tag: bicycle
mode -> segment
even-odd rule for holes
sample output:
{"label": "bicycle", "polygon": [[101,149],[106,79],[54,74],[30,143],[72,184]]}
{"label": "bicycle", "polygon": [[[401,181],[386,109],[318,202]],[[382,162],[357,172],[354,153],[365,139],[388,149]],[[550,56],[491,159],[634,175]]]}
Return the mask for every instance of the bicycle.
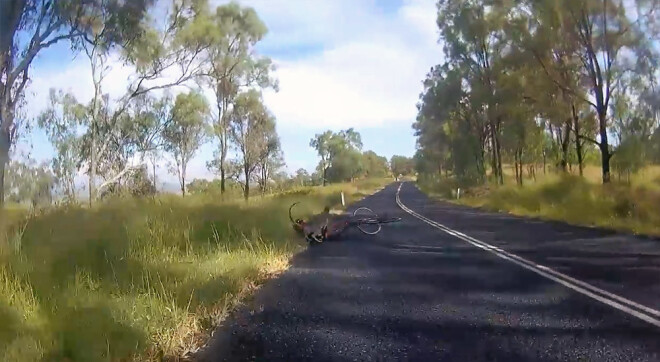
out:
{"label": "bicycle", "polygon": [[318,215],[321,217],[325,214],[327,218],[325,222],[320,228],[319,233],[315,233],[314,229],[309,227],[310,222],[299,219],[294,219],[292,215],[292,208],[299,203],[296,202],[289,207],[289,218],[295,230],[303,233],[307,241],[311,244],[320,243],[340,236],[344,231],[350,227],[355,227],[363,233],[369,235],[377,235],[382,229],[382,225],[401,221],[401,217],[380,216],[368,207],[361,207],[353,211],[353,213],[348,215],[341,215],[337,216],[338,221],[332,222],[329,221],[329,208],[324,209],[324,214]]}

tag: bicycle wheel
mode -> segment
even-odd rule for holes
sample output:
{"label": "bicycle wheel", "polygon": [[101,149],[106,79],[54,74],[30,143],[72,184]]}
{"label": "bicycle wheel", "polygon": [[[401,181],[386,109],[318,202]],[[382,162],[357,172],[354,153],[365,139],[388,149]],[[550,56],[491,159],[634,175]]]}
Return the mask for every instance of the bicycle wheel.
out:
{"label": "bicycle wheel", "polygon": [[366,207],[360,207],[353,212],[353,216],[356,220],[356,225],[359,230],[364,233],[370,235],[374,235],[381,231],[381,226],[378,220],[378,215],[370,209]]}

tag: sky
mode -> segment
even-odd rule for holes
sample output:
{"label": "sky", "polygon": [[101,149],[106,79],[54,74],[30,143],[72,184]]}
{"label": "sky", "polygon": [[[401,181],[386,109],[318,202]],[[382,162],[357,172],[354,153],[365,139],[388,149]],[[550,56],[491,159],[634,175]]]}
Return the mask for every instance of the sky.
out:
{"label": "sky", "polygon": [[[361,133],[364,147],[388,158],[395,154],[413,156],[415,149],[415,138],[411,126],[416,116],[416,105],[424,77],[431,67],[441,61],[441,48],[437,43],[435,0],[245,0],[238,3],[254,8],[270,30],[256,48],[260,55],[270,56],[277,68],[273,76],[279,80],[279,91],[264,91],[264,101],[275,116],[288,172],[293,172],[299,168],[313,171],[319,161],[316,152],[309,145],[310,138],[328,129],[335,131],[351,127]],[[59,44],[42,52],[31,67],[31,81],[26,93],[28,104],[26,117],[35,117],[48,105],[48,89],[54,88],[72,92],[80,102],[87,102],[93,95],[90,68],[85,56],[72,53],[67,44]],[[19,147],[22,153],[28,152],[37,161],[49,160],[54,154],[44,132],[35,127],[24,139]],[[111,69],[103,84],[103,91],[115,97],[123,95],[131,71],[114,58],[109,64]],[[214,178],[204,164],[211,159],[216,144],[210,143],[203,146],[189,165],[189,178]],[[174,182],[176,177],[168,174],[165,156],[157,172],[162,181]],[[226,2],[211,0],[214,6]]]}

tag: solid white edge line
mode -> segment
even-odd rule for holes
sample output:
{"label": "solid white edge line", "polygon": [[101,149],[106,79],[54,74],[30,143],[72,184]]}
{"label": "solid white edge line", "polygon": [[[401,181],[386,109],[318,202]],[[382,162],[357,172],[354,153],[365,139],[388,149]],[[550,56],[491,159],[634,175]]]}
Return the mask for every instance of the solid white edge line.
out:
{"label": "solid white edge line", "polygon": [[448,234],[456,237],[474,246],[492,253],[501,258],[509,261],[522,267],[563,285],[573,290],[612,307],[636,317],[657,327],[660,327],[660,321],[652,316],[630,308],[634,307],[653,315],[660,316],[660,311],[653,309],[596,287],[592,285],[556,271],[548,267],[534,263],[528,260],[452,229],[430,219],[414,211],[406,206],[401,202],[399,194],[404,182],[400,183],[396,193],[396,203],[404,211],[422,221]]}
{"label": "solid white edge line", "polygon": [[557,271],[542,265],[530,261],[526,259],[496,247],[457,231],[451,229],[445,226],[416,213],[415,211],[409,210],[427,220],[435,226],[456,237],[475,243],[481,244],[485,250],[490,249],[494,250],[528,265],[537,268],[578,285],[595,292],[646,312],[657,317],[660,317],[660,311],[658,311],[648,307],[606,291]]}
{"label": "solid white edge line", "polygon": [[624,303],[653,315],[660,317],[660,311],[658,311],[606,291],[589,284],[573,278],[569,276],[539,264],[536,264],[528,260],[474,238],[457,231],[451,229],[445,226],[427,218],[415,212],[404,205],[404,207],[433,225],[452,235],[462,239],[466,238],[475,243],[478,243],[483,245],[485,249],[492,249],[504,254],[512,258],[529,265],[543,270],[544,271],[574,283],[615,300]]}

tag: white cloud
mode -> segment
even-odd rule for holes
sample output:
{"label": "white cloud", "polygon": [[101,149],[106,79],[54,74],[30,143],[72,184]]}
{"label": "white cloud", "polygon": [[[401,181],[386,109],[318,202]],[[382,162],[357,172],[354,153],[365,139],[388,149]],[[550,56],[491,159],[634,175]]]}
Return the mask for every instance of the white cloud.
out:
{"label": "white cloud", "polygon": [[[28,115],[36,116],[48,106],[48,95],[51,88],[58,89],[72,93],[80,103],[87,103],[93,98],[94,90],[92,79],[91,67],[87,58],[81,55],[62,68],[50,67],[45,70],[35,67],[32,73],[32,80],[26,93],[27,99],[29,104]],[[102,92],[110,95],[111,99],[117,99],[124,94],[129,83],[129,78],[133,72],[131,67],[125,65],[116,57],[111,57],[107,62],[108,69],[102,83]]]}
{"label": "white cloud", "polygon": [[[398,8],[385,10],[379,0],[331,0],[319,1],[297,0],[247,0],[240,3],[254,7],[269,29],[269,33],[260,46],[264,54],[272,57],[279,67],[275,75],[280,81],[280,92],[266,91],[264,98],[282,126],[302,128],[311,131],[352,127],[380,127],[394,123],[400,125],[411,124],[416,114],[415,106],[421,87],[421,81],[431,66],[441,61],[441,50],[437,43],[435,0],[403,0]],[[81,53],[74,61],[64,60],[61,67],[35,68],[32,73],[33,79],[28,95],[30,102],[30,115],[37,115],[48,103],[48,89],[52,87],[71,91],[82,102],[90,100],[93,94],[90,69],[85,57]],[[104,82],[104,90],[114,98],[123,95],[132,70],[115,59],[110,63],[113,69]],[[209,157],[211,151],[201,152],[191,168],[191,177],[211,177],[205,169],[203,157]],[[295,162],[309,164],[315,162],[313,152],[309,152],[309,162],[301,159]]]}
{"label": "white cloud", "polygon": [[[436,40],[434,3],[430,1],[409,1],[394,14],[386,15],[368,12],[355,24],[343,24],[350,26],[339,31],[346,34],[345,38],[326,48],[321,53],[290,61],[276,61],[279,67],[277,74],[280,84],[280,93],[268,92],[265,97],[269,107],[273,110],[279,121],[316,129],[345,127],[359,125],[365,127],[381,126],[393,122],[412,122],[416,113],[415,105],[421,88],[420,82],[430,67],[438,62],[440,53]],[[328,18],[324,23],[331,23],[334,19]]]}
{"label": "white cloud", "polygon": [[[264,42],[270,47],[285,48],[322,44],[327,47],[342,42],[359,27],[368,27],[370,21],[375,17],[370,14],[374,9],[377,0],[326,0],[320,1],[298,0],[245,0],[239,1],[242,5],[253,7],[270,30]],[[215,1],[216,4],[226,3],[230,1]],[[370,19],[364,22],[363,19]]]}

